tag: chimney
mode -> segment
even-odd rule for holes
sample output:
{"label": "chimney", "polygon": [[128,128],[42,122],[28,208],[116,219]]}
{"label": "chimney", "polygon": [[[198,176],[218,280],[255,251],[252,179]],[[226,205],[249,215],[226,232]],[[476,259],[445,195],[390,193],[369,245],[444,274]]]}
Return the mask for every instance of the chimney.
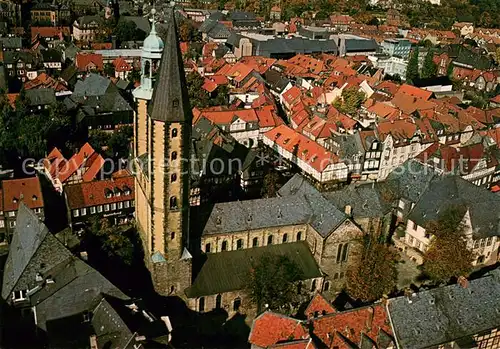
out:
{"label": "chimney", "polygon": [[457,284],[459,284],[463,289],[468,288],[469,282],[467,278],[463,276],[459,276],[457,280]]}
{"label": "chimney", "polygon": [[368,310],[369,313],[366,322],[366,331],[369,332],[371,331],[372,327],[372,325],[374,317],[374,308],[370,306],[367,310]]}
{"label": "chimney", "polygon": [[345,208],[345,214],[349,216],[351,216],[352,212],[352,207],[350,205],[346,205]]}

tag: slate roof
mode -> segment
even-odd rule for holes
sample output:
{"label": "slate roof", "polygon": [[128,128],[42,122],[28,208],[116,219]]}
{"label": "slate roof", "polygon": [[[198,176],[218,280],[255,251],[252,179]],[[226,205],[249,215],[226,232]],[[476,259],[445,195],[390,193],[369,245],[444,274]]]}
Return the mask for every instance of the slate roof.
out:
{"label": "slate roof", "polygon": [[268,57],[275,54],[309,54],[323,52],[338,53],[338,48],[334,41],[330,40],[311,40],[303,38],[295,37],[290,39],[276,38],[265,41],[261,41],[253,40],[255,54]]}
{"label": "slate roof", "polygon": [[98,74],[90,73],[85,79],[77,81],[73,94],[75,96],[103,96],[109,90],[110,86],[114,86],[111,81],[111,80]]}
{"label": "slate roof", "polygon": [[18,62],[19,61],[21,61],[25,63],[34,63],[35,59],[34,55],[30,52],[22,51],[6,51],[3,53],[4,57],[4,63],[6,64],[11,63],[9,64],[14,64]]}
{"label": "slate roof", "polygon": [[54,104],[56,103],[55,90],[51,88],[42,88],[38,89],[25,90],[26,99],[30,106],[41,106]]}
{"label": "slate roof", "polygon": [[147,17],[137,16],[120,16],[120,20],[118,21],[130,21],[134,23],[135,23],[137,29],[142,31],[147,34],[149,34],[151,27],[149,19]]}
{"label": "slate roof", "polygon": [[499,327],[500,319],[500,269],[495,269],[487,275],[478,279],[469,281],[466,288],[457,284],[420,292],[408,298],[406,296],[389,299],[387,306],[390,315],[394,333],[399,348],[410,349],[434,347],[488,330]]}
{"label": "slate roof", "polygon": [[373,39],[367,40],[351,39],[347,39],[346,38],[345,43],[346,52],[354,52],[371,51],[375,51],[378,49],[378,45],[376,41]]}
{"label": "slate roof", "polygon": [[359,186],[351,185],[349,186],[337,191],[325,193],[323,194],[340,210],[344,210],[347,205],[351,206],[352,213],[353,217],[365,218],[380,217],[384,216],[391,211],[392,205],[380,198],[377,188],[371,184],[364,184]]}
{"label": "slate roof", "polygon": [[153,119],[168,122],[184,122],[191,123],[192,116],[192,112],[189,101],[183,62],[177,31],[177,27],[173,8],[171,8],[169,17],[165,44],[158,73],[158,77],[155,83],[151,104],[149,106],[149,113]]}
{"label": "slate roof", "polygon": [[425,227],[430,221],[439,219],[439,213],[450,207],[464,207],[468,209],[470,216],[470,221],[474,238],[481,238],[493,236],[500,236],[500,216],[499,212],[491,209],[500,207],[500,196],[496,195],[488,190],[477,186],[466,180],[458,176],[449,176],[433,180],[430,184],[428,189],[422,196],[410,213],[409,218],[420,226]]}
{"label": "slate roof", "polygon": [[320,277],[322,274],[306,242],[299,242],[265,246],[261,247],[209,254],[207,255],[207,259],[193,283],[191,287],[186,290],[186,295],[191,298],[211,295],[243,289],[247,275],[252,267],[252,261],[256,261],[263,256],[276,255],[286,256],[296,263],[302,274],[304,280]]}
{"label": "slate roof", "polygon": [[[48,270],[70,257],[71,253],[58,242],[55,237],[50,234],[47,228],[35,213],[22,203],[19,208],[16,223],[16,227],[10,247],[10,252],[7,259],[4,270],[2,290],[2,298],[6,300],[10,299],[11,293],[15,290],[20,289],[24,290],[34,288],[36,269],[43,271]],[[39,265],[32,265],[31,261],[36,259],[39,263],[43,262],[44,266],[43,268]],[[60,252],[54,253],[59,247],[63,247]]]}
{"label": "slate roof", "polygon": [[1,39],[0,37],[0,42],[2,45],[4,49],[14,49],[14,50],[18,49],[22,49],[22,38],[20,37],[2,37]]}

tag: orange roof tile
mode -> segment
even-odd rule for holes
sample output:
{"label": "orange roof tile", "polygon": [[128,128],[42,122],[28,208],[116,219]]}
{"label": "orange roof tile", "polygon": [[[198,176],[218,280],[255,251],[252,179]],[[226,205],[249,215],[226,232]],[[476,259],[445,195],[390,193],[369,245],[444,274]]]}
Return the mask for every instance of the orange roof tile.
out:
{"label": "orange roof tile", "polygon": [[281,125],[263,134],[265,137],[273,142],[278,146],[290,153],[297,154],[297,157],[319,172],[323,172],[330,164],[339,163],[339,158],[334,153],[329,151],[317,143],[311,140],[305,136],[297,132],[285,125]]}
{"label": "orange roof tile", "polygon": [[41,208],[45,205],[43,199],[40,181],[38,177],[32,177],[30,178],[6,180],[2,181],[3,195],[3,207],[5,212],[14,211],[18,210],[20,201],[23,201],[30,209]]}
{"label": "orange roof tile", "polygon": [[124,58],[120,57],[117,57],[113,62],[114,67],[116,72],[125,72],[132,71],[132,67],[126,62]]}
{"label": "orange roof tile", "polygon": [[[130,176],[106,180],[100,180],[69,185],[65,187],[64,191],[66,195],[69,209],[71,210],[80,208],[89,207],[126,201],[133,200],[135,196],[134,191],[134,177],[129,175]],[[107,197],[106,193],[113,193],[111,196]],[[115,193],[119,193],[119,195],[114,194]]]}
{"label": "orange roof tile", "polygon": [[220,125],[227,125],[238,119],[240,119],[246,122],[259,122],[258,117],[256,111],[253,109],[248,109],[234,110],[226,111],[228,110],[220,111],[209,111],[205,109],[201,113],[197,119],[202,116],[209,120],[215,124]]}
{"label": "orange roof tile", "polygon": [[81,71],[86,71],[91,67],[95,67],[97,70],[102,71],[103,69],[103,58],[101,54],[89,53],[82,53],[80,52],[76,54],[75,61],[75,66]]}
{"label": "orange roof tile", "polygon": [[283,341],[289,341],[295,339],[303,339],[308,338],[307,330],[301,321],[273,312],[267,311],[260,315],[254,320],[249,338],[249,342],[254,345],[265,348]]}
{"label": "orange roof tile", "polygon": [[304,313],[307,318],[316,317],[319,315],[324,315],[331,314],[336,312],[336,310],[331,303],[326,300],[320,293],[316,293],[313,297],[306,309]]}

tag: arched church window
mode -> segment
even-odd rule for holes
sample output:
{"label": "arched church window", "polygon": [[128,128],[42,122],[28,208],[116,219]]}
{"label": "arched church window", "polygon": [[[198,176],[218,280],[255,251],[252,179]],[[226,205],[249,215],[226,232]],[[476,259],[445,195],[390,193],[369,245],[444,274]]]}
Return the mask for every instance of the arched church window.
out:
{"label": "arched church window", "polygon": [[227,251],[227,241],[223,241],[222,243],[221,250],[223,251]]}
{"label": "arched church window", "polygon": [[149,60],[145,62],[144,70],[144,74],[145,76],[149,76],[151,73],[151,64]]}
{"label": "arched church window", "polygon": [[175,151],[174,150],[171,154],[171,160],[173,161],[177,159],[177,152]]}
{"label": "arched church window", "polygon": [[177,128],[173,128],[171,132],[171,138],[176,138],[178,134],[178,132]]}
{"label": "arched church window", "polygon": [[171,175],[171,182],[176,182],[177,178],[177,176],[175,173]]}
{"label": "arched church window", "polygon": [[177,203],[177,198],[174,196],[173,195],[170,199],[170,208],[172,209],[176,209],[178,208]]}
{"label": "arched church window", "polygon": [[220,309],[222,306],[222,297],[220,294],[216,296],[215,308],[218,309]]}
{"label": "arched church window", "polygon": [[204,297],[200,297],[199,300],[199,312],[204,312],[205,308],[205,299]]}
{"label": "arched church window", "polygon": [[173,108],[178,108],[179,106],[179,99],[175,98],[172,103]]}
{"label": "arched church window", "polygon": [[241,306],[241,297],[240,299],[239,297],[235,299],[233,303],[233,311],[239,311],[239,310]]}
{"label": "arched church window", "polygon": [[174,240],[175,238],[175,232],[171,232],[171,240]]}

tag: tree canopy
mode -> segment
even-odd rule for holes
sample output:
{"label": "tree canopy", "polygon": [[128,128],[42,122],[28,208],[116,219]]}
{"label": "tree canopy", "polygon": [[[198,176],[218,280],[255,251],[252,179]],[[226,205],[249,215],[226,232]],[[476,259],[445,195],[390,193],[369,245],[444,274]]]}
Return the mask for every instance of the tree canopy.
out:
{"label": "tree canopy", "polygon": [[141,30],[138,30],[137,25],[133,21],[127,20],[119,20],[114,29],[113,33],[116,37],[118,41],[122,42],[127,41],[133,41],[138,40],[140,41],[145,39],[146,33]]}
{"label": "tree canopy", "polygon": [[453,277],[466,276],[471,272],[474,259],[474,255],[467,245],[467,240],[464,233],[465,227],[462,222],[464,214],[464,209],[456,206],[452,206],[440,214],[437,221],[430,222],[426,227],[426,233],[430,235],[432,239],[428,249],[424,255],[423,272],[433,280],[440,282],[446,282]]}
{"label": "tree canopy", "polygon": [[188,90],[188,94],[190,99],[191,107],[204,108],[212,106],[224,105],[228,103],[227,98],[229,91],[227,86],[220,86],[210,95],[206,90],[202,88],[205,82],[205,78],[193,71],[187,75],[186,79]]}
{"label": "tree canopy", "polygon": [[352,86],[342,91],[342,98],[337,98],[334,102],[334,106],[340,111],[344,113],[351,114],[355,114],[365,100],[366,96],[364,92],[358,90],[358,87]]}
{"label": "tree canopy", "polygon": [[347,273],[347,291],[353,299],[358,299],[362,301],[374,301],[380,299],[384,295],[393,291],[397,283],[397,271],[396,262],[399,256],[392,246],[389,246],[373,237],[366,237],[360,254],[356,255],[354,263]]}
{"label": "tree canopy", "polygon": [[424,79],[432,78],[436,76],[437,74],[437,66],[434,62],[433,60],[434,56],[434,51],[430,48],[426,55],[424,60],[422,69],[422,73],[421,77]]}
{"label": "tree canopy", "polygon": [[289,313],[300,301],[300,296],[298,288],[298,283],[302,278],[302,274],[300,269],[295,262],[290,259],[286,256],[270,255],[265,255],[253,263],[252,270],[247,274],[246,290],[252,302],[261,310],[267,305],[268,309]]}
{"label": "tree canopy", "polygon": [[419,50],[418,45],[412,52],[409,59],[407,67],[406,78],[407,82],[411,83],[419,78],[418,59],[419,54]]}

